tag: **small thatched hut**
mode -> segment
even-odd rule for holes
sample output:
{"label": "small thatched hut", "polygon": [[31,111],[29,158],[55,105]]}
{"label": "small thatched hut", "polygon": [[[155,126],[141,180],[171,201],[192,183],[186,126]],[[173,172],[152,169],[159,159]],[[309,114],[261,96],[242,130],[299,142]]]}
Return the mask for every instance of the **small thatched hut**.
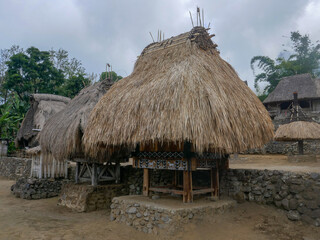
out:
{"label": "small thatched hut", "polygon": [[[191,202],[193,195],[208,192],[218,194],[218,186],[216,182],[208,189],[196,190],[192,189],[191,171],[200,168],[217,169],[221,159],[226,159],[228,154],[262,146],[273,138],[273,125],[266,109],[256,96],[238,76],[234,69],[226,62],[220,56],[206,29],[202,27],[195,27],[190,31],[163,41],[150,44],[143,50],[136,63],[132,74],[118,82],[101,98],[91,113],[89,121],[84,136],[84,144],[87,154],[95,159],[105,155],[107,151],[113,151],[120,147],[130,147],[135,150],[134,166],[144,168],[144,194],[148,195],[150,191],[171,192],[182,194],[185,202]],[[184,181],[183,186],[183,191],[175,189],[151,188],[149,180],[149,169],[160,169],[183,170]],[[212,177],[217,181],[217,173]]]}
{"label": "small thatched hut", "polygon": [[296,91],[293,95],[294,100],[291,109],[292,113],[290,117],[291,122],[287,124],[280,125],[275,134],[275,141],[298,141],[298,150],[300,155],[303,155],[303,140],[320,140],[320,126],[317,122],[301,121],[302,120],[307,120],[306,117],[302,113],[302,111],[298,103],[298,94]]}
{"label": "small thatched hut", "polygon": [[[55,115],[47,121],[40,134],[40,142],[44,165],[52,164],[53,161],[62,162],[68,160],[77,161],[77,174],[80,174],[81,163],[82,165],[82,175],[86,173],[92,173],[91,168],[94,167],[96,172],[96,165],[93,166],[87,162],[94,162],[94,159],[85,159],[83,151],[84,148],[82,138],[86,126],[88,121],[89,114],[98,101],[107,91],[111,87],[113,82],[109,80],[104,80],[82,90],[76,97],[71,100],[64,110]],[[81,176],[76,175],[78,181]],[[108,161],[104,158],[104,162]]]}
{"label": "small thatched hut", "polygon": [[71,99],[66,97],[56,95],[48,94],[31,94],[30,97],[30,108],[26,114],[26,115],[17,134],[16,143],[17,147],[34,147],[39,144],[36,138],[37,134],[43,127],[46,121],[53,115],[64,109],[66,105]]}
{"label": "small thatched hut", "polygon": [[293,101],[293,97],[292,92],[299,92],[299,98],[298,103],[301,108],[306,112],[316,112],[320,110],[320,79],[315,79],[308,73],[305,74],[302,74],[290,76],[282,78],[276,88],[268,96],[263,102],[266,107],[270,113],[272,117],[283,115],[285,115],[288,108]]}

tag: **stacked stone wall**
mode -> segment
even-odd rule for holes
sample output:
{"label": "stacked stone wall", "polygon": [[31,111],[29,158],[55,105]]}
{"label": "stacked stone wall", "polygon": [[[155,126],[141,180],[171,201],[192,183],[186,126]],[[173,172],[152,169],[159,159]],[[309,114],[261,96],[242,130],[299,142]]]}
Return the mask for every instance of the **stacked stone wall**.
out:
{"label": "stacked stone wall", "polygon": [[301,220],[309,224],[320,226],[320,174],[316,173],[296,173],[273,170],[252,170],[230,169],[223,173],[220,186],[222,195],[228,195],[234,198],[239,202],[246,201],[255,202],[261,204],[269,204],[285,210],[288,218],[294,221]]}
{"label": "stacked stone wall", "polygon": [[19,178],[14,185],[11,186],[11,192],[17,197],[30,200],[33,199],[37,199],[48,198],[58,196],[61,190],[62,182],[62,181],[53,180],[47,179],[35,179]]}
{"label": "stacked stone wall", "polygon": [[31,164],[31,159],[22,158],[8,157],[0,157],[0,175],[1,177],[5,177],[10,179],[15,180],[22,177],[26,177],[30,176]]}

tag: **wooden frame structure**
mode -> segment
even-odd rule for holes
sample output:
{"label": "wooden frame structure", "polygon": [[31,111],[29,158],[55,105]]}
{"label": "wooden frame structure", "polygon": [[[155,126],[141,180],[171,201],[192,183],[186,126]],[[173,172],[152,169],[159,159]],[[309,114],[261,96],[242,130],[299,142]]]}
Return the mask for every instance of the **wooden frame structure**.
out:
{"label": "wooden frame structure", "polygon": [[113,162],[108,162],[105,164],[95,163],[91,163],[84,160],[78,159],[77,158],[76,165],[75,182],[77,183],[91,181],[91,185],[93,186],[97,186],[99,182],[104,182],[115,181],[115,183],[119,183],[120,181],[120,162],[118,161],[114,164],[111,163]]}
{"label": "wooden frame structure", "polygon": [[[149,196],[150,192],[173,193],[173,194],[182,195],[184,204],[193,202],[193,196],[195,195],[211,193],[211,196],[219,197],[219,169],[228,168],[228,155],[223,155],[207,152],[200,155],[192,151],[192,145],[188,142],[184,142],[183,151],[169,151],[146,151],[138,145],[135,152],[133,154],[133,167],[138,168],[143,168],[143,196]],[[174,176],[172,185],[168,186],[150,186],[150,169],[159,169],[174,170]],[[210,171],[210,186],[206,187],[199,187],[193,186],[192,179],[192,172],[200,169]],[[183,182],[181,185],[178,180],[178,176],[179,172],[182,172],[183,178]]]}

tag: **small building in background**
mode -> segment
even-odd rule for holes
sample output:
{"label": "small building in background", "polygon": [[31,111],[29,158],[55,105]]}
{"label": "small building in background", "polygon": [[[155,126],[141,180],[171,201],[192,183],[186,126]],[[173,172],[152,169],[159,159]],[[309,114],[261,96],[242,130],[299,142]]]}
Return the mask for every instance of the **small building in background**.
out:
{"label": "small building in background", "polygon": [[45,123],[51,116],[60,111],[64,109],[67,104],[70,100],[70,98],[65,97],[57,95],[49,94],[31,94],[30,97],[30,108],[26,114],[25,117],[17,134],[16,142],[16,146],[20,148],[28,147],[29,148],[34,147],[39,145],[38,141],[36,137],[38,133],[43,127]]}
{"label": "small building in background", "polygon": [[269,95],[263,102],[270,114],[271,118],[275,120],[280,120],[288,117],[290,105],[293,100],[293,93],[296,92],[299,94],[299,104],[305,113],[320,118],[320,79],[314,79],[311,75],[307,73],[308,74],[301,74],[282,78],[277,86],[274,91],[269,94]]}

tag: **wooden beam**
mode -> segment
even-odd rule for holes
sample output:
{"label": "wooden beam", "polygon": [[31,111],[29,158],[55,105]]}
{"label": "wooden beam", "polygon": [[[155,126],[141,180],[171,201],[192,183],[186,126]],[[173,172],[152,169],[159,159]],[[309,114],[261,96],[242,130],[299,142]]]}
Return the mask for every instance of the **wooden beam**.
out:
{"label": "wooden beam", "polygon": [[121,161],[117,160],[115,166],[115,179],[116,179],[115,183],[118,183],[116,184],[120,183],[120,162]]}
{"label": "wooden beam", "polygon": [[149,196],[150,179],[149,176],[149,169],[146,169],[145,167],[143,174],[143,195],[145,196]]}
{"label": "wooden beam", "polygon": [[182,190],[171,189],[167,188],[157,187],[150,187],[149,190],[154,192],[169,193],[177,194],[182,195],[184,194],[184,191]]}
{"label": "wooden beam", "polygon": [[217,164],[216,168],[213,169],[212,180],[212,188],[214,188],[215,189],[214,194],[215,197],[219,197],[219,170],[218,161]]}

